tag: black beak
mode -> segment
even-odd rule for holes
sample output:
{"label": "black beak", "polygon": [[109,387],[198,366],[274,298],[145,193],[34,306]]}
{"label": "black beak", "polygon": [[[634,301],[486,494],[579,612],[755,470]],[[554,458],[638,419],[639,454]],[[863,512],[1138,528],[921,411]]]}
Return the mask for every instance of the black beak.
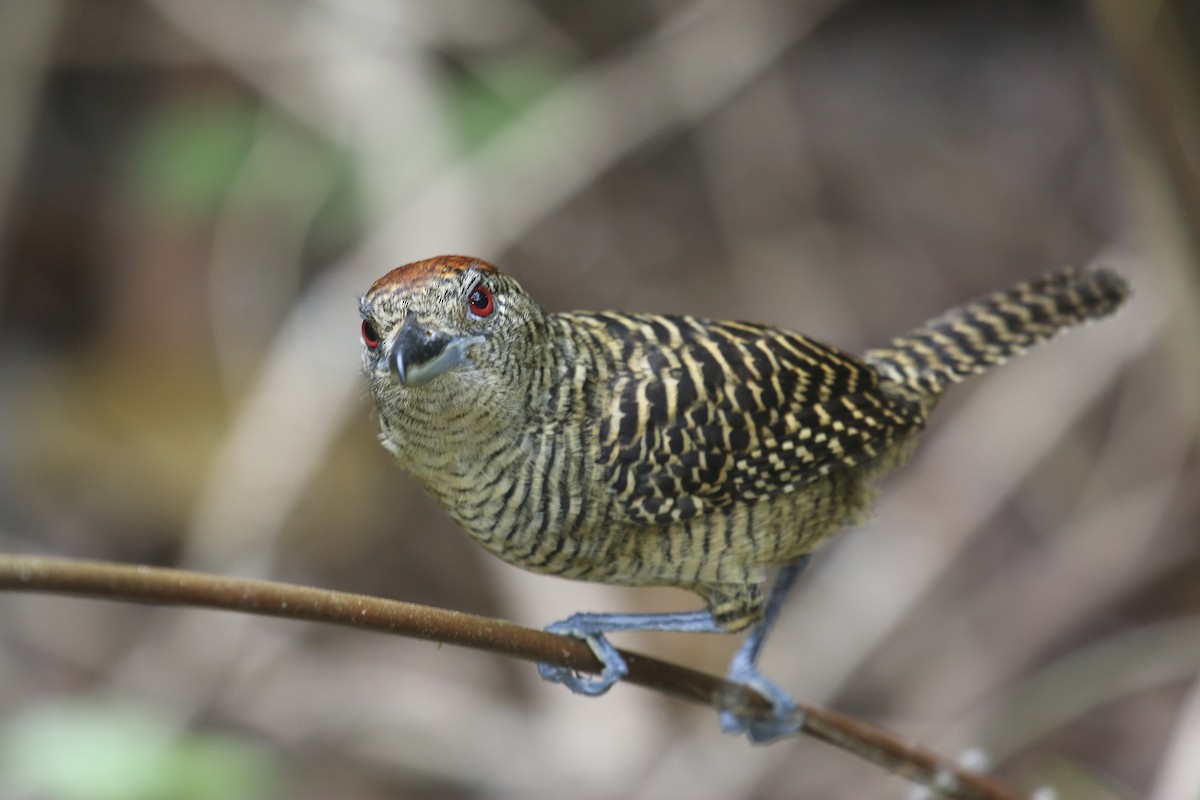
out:
{"label": "black beak", "polygon": [[457,336],[423,327],[419,322],[415,313],[409,311],[394,342],[389,359],[390,366],[402,384],[409,387],[422,386],[440,374],[467,361],[466,350],[468,346],[482,340],[481,336]]}

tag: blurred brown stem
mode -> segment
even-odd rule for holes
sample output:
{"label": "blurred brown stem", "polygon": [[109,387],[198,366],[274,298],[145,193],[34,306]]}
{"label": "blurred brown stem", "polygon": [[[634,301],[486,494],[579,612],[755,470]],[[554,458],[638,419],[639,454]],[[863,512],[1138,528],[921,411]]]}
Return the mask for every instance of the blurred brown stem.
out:
{"label": "blurred brown stem", "polygon": [[[181,570],[61,558],[0,555],[0,590],[69,594],[142,603],[184,605],[328,623],[456,645],[584,671],[598,671],[600,665],[584,641],[522,627],[505,621],[388,599],[267,581],[225,577]],[[1015,800],[1019,795],[986,777],[963,769],[948,760],[875,727],[831,711],[800,705],[796,713],[803,716],[802,732],[853,753],[890,771],[951,797],[975,800]],[[710,675],[622,650],[630,671],[625,681],[720,710],[732,710],[751,716],[768,715],[771,706],[752,689]]]}
{"label": "blurred brown stem", "polygon": [[1139,115],[1146,134],[1161,165],[1164,184],[1170,189],[1175,206],[1187,235],[1193,259],[1200,253],[1200,177],[1195,149],[1195,134],[1200,128],[1200,81],[1196,77],[1195,47],[1200,41],[1195,28],[1187,25],[1189,14],[1185,6],[1190,0],[1165,0],[1159,3],[1142,5],[1114,0],[1092,0],[1091,7],[1100,32],[1125,82],[1127,99]]}

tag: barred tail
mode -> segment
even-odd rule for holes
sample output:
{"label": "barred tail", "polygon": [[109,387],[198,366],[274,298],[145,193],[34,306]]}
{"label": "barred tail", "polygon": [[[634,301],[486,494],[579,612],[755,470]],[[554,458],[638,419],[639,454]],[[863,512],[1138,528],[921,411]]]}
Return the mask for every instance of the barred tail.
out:
{"label": "barred tail", "polygon": [[863,359],[877,369],[886,379],[921,396],[937,396],[949,385],[999,364],[1070,327],[1113,313],[1128,297],[1131,291],[1125,279],[1111,271],[1067,269],[990,295],[947,312],[891,342],[888,346],[866,352]]}

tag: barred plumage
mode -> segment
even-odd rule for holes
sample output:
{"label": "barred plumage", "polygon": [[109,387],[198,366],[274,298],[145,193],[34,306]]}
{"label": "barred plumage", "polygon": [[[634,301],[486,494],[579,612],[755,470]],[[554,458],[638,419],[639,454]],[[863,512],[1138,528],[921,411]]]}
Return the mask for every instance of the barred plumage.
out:
{"label": "barred plumage", "polygon": [[1124,302],[1130,293],[1125,280],[1109,271],[1066,269],[985,297],[951,311],[892,341],[889,346],[865,352],[864,361],[877,369],[885,379],[904,387],[916,395],[937,396],[951,383],[957,383],[969,375],[978,374],[1079,323],[1110,314]]}
{"label": "barred plumage", "polygon": [[546,313],[510,278],[479,259],[445,256],[397,268],[375,283],[362,300],[366,371],[379,412],[382,441],[455,520],[491,551],[514,564],[540,572],[616,584],[678,586],[701,594],[719,628],[738,631],[762,619],[761,587],[771,566],[796,563],[824,539],[864,514],[871,505],[873,478],[906,462],[917,434],[946,385],[1001,362],[1068,327],[1115,311],[1129,294],[1125,281],[1108,271],[1064,271],[997,293],[947,313],[859,359],[794,332],[765,325],[671,316],[606,312]]}

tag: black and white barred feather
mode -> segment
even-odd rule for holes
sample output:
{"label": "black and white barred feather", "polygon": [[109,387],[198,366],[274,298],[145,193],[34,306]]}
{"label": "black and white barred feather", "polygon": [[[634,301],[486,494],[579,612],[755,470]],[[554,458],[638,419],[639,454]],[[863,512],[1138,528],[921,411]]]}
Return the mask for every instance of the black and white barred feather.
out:
{"label": "black and white barred feather", "polygon": [[[379,413],[383,443],[460,525],[493,553],[528,570],[624,585],[667,585],[689,589],[703,596],[717,621],[729,630],[743,629],[762,617],[761,586],[770,566],[792,563],[871,508],[874,478],[905,463],[930,410],[947,386],[997,364],[1076,324],[1112,313],[1129,295],[1125,281],[1109,271],[1068,270],[1015,286],[953,310],[859,358],[780,327],[686,317],[608,312],[547,313],[513,280],[476,258],[445,256],[397,268],[374,284],[362,301],[363,324],[372,332],[363,359]],[[462,362],[422,386],[398,381],[388,354],[404,324],[411,323],[469,349]],[[496,301],[486,320],[468,312],[466,302],[482,289]]]}

